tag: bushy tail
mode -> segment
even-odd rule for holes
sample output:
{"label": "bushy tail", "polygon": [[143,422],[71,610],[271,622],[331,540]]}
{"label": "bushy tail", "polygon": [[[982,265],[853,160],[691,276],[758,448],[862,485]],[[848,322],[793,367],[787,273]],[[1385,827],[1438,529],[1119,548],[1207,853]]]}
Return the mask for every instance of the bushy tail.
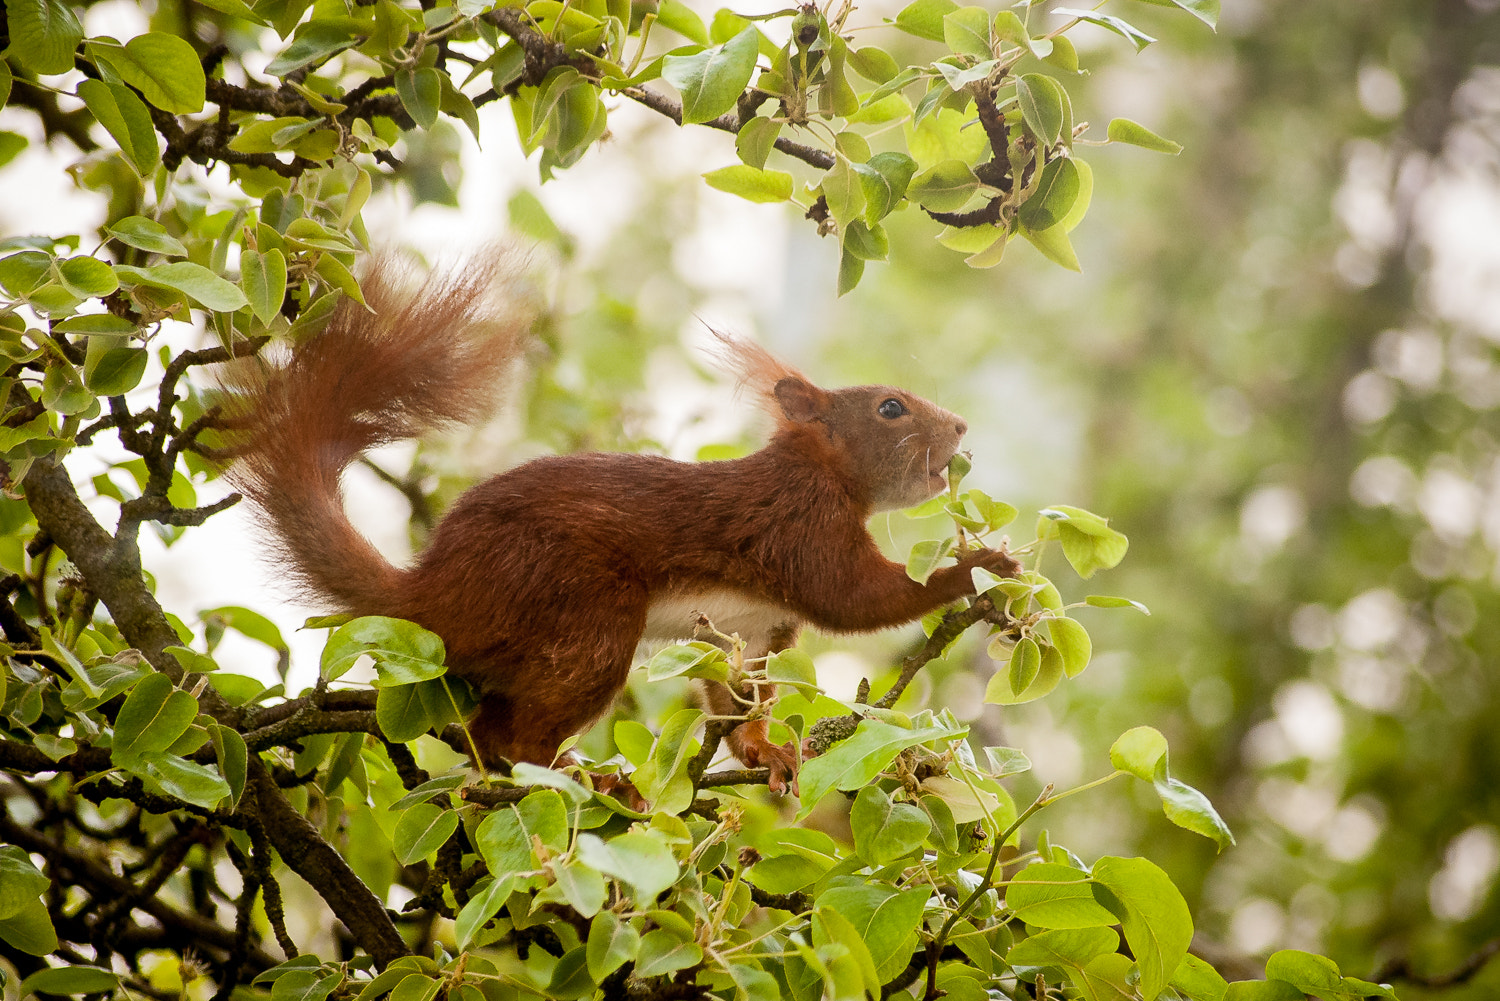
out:
{"label": "bushy tail", "polygon": [[525,317],[507,315],[496,291],[497,267],[478,263],[417,282],[400,262],[384,258],[362,279],[362,290],[374,314],[349,299],[340,304],[325,331],[294,349],[281,364],[258,362],[234,373],[236,424],[243,428],[227,478],[266,513],[284,570],[297,585],[343,610],[360,614],[398,614],[402,575],[348,522],[340,491],[340,474],[359,454],[375,446],[422,435],[442,425],[475,420],[494,398],[496,385],[521,349]]}

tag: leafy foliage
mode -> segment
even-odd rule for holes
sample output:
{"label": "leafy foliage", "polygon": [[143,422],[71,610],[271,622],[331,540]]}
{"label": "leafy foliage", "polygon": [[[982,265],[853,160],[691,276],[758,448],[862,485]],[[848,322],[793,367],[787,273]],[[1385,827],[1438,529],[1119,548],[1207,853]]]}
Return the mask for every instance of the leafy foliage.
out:
{"label": "leafy foliage", "polygon": [[[1038,567],[1052,541],[1085,579],[1121,563],[1126,537],[1092,512],[1058,505],[1039,512],[1032,568],[1013,581],[976,576],[977,598],[928,622],[928,640],[879,699],[836,700],[821,692],[805,652],[748,663],[732,637],[667,649],[647,664],[647,676],[765,680],[783,686],[781,698],[749,709],[819,752],[801,770],[797,820],[848,806],[849,839],[795,823],[748,792],[765,774],[707,771],[730,722],[680,708],[655,731],[629,720],[613,728],[621,759],[566,773],[519,765],[510,776],[471,782],[461,759],[471,695],[446,674],[441,640],[399,619],[332,621],[316,687],[285,692],[287,646],[277,629],[249,608],[209,609],[193,625],[161,610],[141,569],[137,535],[148,523],[167,543],[236,500],[197,503],[215,474],[217,413],[195,370],[315,334],[342,296],[361,300],[355,257],[370,242],[359,213],[377,183],[442,190],[424,156],[455,119],[477,133],[476,106],[509,97],[520,137],[547,177],[574,164],[606,132],[611,92],[674,118],[734,132],[741,164],[710,173],[709,184],[759,202],[794,201],[841,243],[840,291],[889,251],[889,216],[913,204],[945,227],[939,242],[988,267],[1017,234],[1065,267],[1094,186],[1066,82],[1081,70],[1068,30],[1093,23],[1141,47],[1153,40],[1118,16],[1091,11],[989,10],[916,0],[891,25],[942,56],[904,66],[894,50],[852,46],[852,10],[806,7],[753,19],[720,10],[708,24],[683,4],[562,3],[353,6],[220,0],[187,10],[225,42],[202,51],[161,24],[129,40],[86,36],[76,9],[60,0],[8,3],[2,96],[79,139],[79,182],[110,196],[103,245],[84,254],[85,233],[7,239],[0,262],[6,482],[0,764],[7,774],[0,851],[0,941],[26,992],[377,999],[627,996],[815,997],[1028,995],[1061,984],[1087,998],[1391,996],[1310,953],[1277,953],[1264,981],[1229,983],[1189,951],[1194,919],[1172,879],[1147,858],[1103,856],[1088,863],[1028,823],[1051,805],[1127,775],[1152,784],[1167,820],[1227,847],[1233,839],[1209,800],[1168,773],[1165,738],[1146,727],[1126,732],[1099,780],[1016,804],[1009,784],[1029,766],[1020,749],[986,746],[981,766],[965,727],[948,709],[896,709],[910,681],[968,629],[983,623],[998,670],[984,701],[1007,706],[1041,699],[1089,667],[1094,645],[1077,609],[1145,607],[1106,595],[1069,603]],[[966,469],[953,467],[948,495],[914,516],[945,516],[953,533],[918,544],[908,564],[914,578],[1013,522],[1017,509],[961,484]],[[301,955],[285,921],[287,873],[296,872],[341,922],[346,955]],[[283,685],[219,671],[213,648],[229,628],[276,653]],[[80,493],[59,460],[104,436],[125,450]],[[277,35],[268,87],[228,82],[220,67],[244,68],[254,25]],[[164,320],[198,318],[216,344],[187,352],[151,343]],[[1174,153],[1173,143],[1119,119],[1107,139]],[[216,194],[188,163],[228,166],[234,195]],[[611,774],[629,777],[647,809],[608,794]],[[115,503],[120,521],[108,532],[83,500]],[[1171,4],[1212,26],[1216,3]],[[347,680],[364,657],[374,666],[370,688]],[[58,112],[57,91],[77,97],[81,110]],[[646,87],[660,77],[681,97]]]}

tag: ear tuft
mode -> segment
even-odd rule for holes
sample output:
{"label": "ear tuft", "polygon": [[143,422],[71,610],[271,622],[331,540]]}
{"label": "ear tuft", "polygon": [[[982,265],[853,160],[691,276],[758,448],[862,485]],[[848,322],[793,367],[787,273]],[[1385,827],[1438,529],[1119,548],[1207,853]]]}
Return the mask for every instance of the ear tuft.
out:
{"label": "ear tuft", "polygon": [[822,394],[800,372],[776,358],[763,348],[753,342],[736,338],[716,330],[711,330],[718,343],[715,359],[720,366],[737,377],[739,389],[751,391],[763,408],[780,419],[784,417],[793,420],[806,419],[793,417],[782,397],[781,384],[791,382],[801,386],[812,394]]}

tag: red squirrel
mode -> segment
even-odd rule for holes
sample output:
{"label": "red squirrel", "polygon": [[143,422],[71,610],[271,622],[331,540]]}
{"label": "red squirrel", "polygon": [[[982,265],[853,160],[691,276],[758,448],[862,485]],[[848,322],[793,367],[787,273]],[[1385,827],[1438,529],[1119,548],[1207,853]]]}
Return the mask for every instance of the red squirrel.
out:
{"label": "red squirrel", "polygon": [[[870,385],[826,391],[752,343],[721,337],[726,362],[776,419],[770,443],[742,459],[693,463],[643,454],[585,453],[535,459],[477,484],[456,500],[410,567],[392,566],[348,521],[341,498],[340,474],[362,451],[478,416],[523,346],[520,326],[493,303],[493,269],[473,267],[410,288],[395,265],[379,262],[362,284],[372,312],[346,299],[323,332],[243,379],[240,407],[247,432],[228,477],[267,514],[284,573],[341,612],[411,619],[443,638],[451,671],[475,685],[481,700],[469,727],[484,767],[508,760],[549,764],[563,741],[602,716],[624,685],[640,640],[689,638],[700,615],[747,642],[747,658],[789,647],[804,623],[835,632],[863,632],[897,626],[972,593],[971,567],[1013,576],[1019,565],[1002,550],[973,549],[920,584],[881,554],[865,523],[873,512],[917,505],[946,488],[944,470],[966,430],[964,419],[902,389]],[[770,767],[772,789],[786,789],[796,768],[794,751],[769,741],[764,719],[735,727],[727,741],[742,763]],[[724,716],[742,714],[730,689],[720,684],[708,692],[709,709]]]}

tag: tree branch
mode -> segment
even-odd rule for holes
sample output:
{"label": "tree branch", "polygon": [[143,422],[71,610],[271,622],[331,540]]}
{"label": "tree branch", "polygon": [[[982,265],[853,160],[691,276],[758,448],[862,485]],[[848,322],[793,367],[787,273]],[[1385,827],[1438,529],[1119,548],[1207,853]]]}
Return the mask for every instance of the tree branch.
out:
{"label": "tree branch", "polygon": [[322,838],[316,828],[286,800],[257,756],[249,758],[247,797],[253,790],[259,816],[268,840],[289,867],[314,887],[348,929],[358,944],[367,950],[381,969],[395,959],[412,953],[398,932],[389,912],[352,870],[342,856]]}

